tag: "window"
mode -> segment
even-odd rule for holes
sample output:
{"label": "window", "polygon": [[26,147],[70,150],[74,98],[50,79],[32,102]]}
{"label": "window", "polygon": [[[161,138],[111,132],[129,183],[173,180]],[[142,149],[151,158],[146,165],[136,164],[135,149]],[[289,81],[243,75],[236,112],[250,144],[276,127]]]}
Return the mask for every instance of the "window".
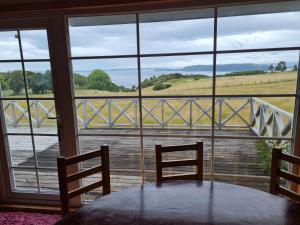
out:
{"label": "window", "polygon": [[[69,19],[71,39],[72,58],[78,121],[78,132],[81,151],[86,151],[88,145],[97,147],[101,144],[109,144],[112,149],[112,189],[135,184],[133,180],[120,185],[125,177],[132,179],[139,177],[146,181],[155,181],[155,144],[169,145],[193,143],[200,139],[204,141],[204,160],[206,177],[213,174],[215,179],[267,190],[270,162],[268,158],[272,146],[278,145],[290,152],[294,136],[292,127],[297,83],[299,55],[298,27],[299,7],[294,1],[289,4],[275,3],[267,4],[262,8],[258,5],[254,5],[149,13],[121,16],[78,17]],[[103,72],[111,79],[99,82],[103,85],[93,86],[91,77],[99,70]],[[171,173],[189,172],[195,168],[184,168],[180,171],[165,171]],[[248,175],[247,180],[243,179],[243,175]],[[114,182],[115,177],[123,178]],[[80,55],[78,49],[84,49]]]}
{"label": "window", "polygon": [[56,158],[59,154],[58,138],[56,121],[47,119],[50,117],[56,117],[55,102],[53,94],[52,79],[48,45],[47,30],[16,30],[14,31],[0,31],[0,42],[3,50],[1,54],[0,65],[0,112],[4,119],[4,128],[8,153],[8,160],[12,191],[15,192],[26,192],[43,193],[57,191],[58,185],[56,163]]}

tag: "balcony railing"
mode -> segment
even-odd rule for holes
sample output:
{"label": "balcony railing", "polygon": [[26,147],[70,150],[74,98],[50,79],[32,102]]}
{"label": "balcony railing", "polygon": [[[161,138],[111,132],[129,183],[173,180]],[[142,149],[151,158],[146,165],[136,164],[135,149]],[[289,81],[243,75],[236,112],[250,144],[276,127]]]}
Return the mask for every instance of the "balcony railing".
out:
{"label": "balcony railing", "polygon": [[[250,129],[258,136],[266,137],[287,138],[291,137],[293,118],[292,114],[258,98],[250,97],[241,97],[237,98],[224,97],[215,99],[215,129],[233,128]],[[147,98],[142,101],[143,119],[143,128],[169,129],[173,128],[180,129],[204,129],[211,128],[212,114],[212,109],[211,98],[207,97],[199,98]],[[76,104],[78,126],[85,129],[92,128],[139,128],[139,100],[135,98],[121,99],[112,98],[114,99],[77,99]],[[54,102],[47,100],[30,100],[31,118],[33,125],[38,128],[54,125],[55,124],[46,117],[55,117],[55,111]],[[3,100],[3,108],[5,115],[7,126],[16,128],[24,126],[29,117],[28,110],[26,107],[16,100]]]}

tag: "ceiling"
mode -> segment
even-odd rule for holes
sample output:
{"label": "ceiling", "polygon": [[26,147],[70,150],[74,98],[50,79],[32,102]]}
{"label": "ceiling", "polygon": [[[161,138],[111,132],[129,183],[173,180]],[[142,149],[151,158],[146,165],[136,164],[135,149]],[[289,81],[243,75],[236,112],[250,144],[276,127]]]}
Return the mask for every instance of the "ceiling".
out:
{"label": "ceiling", "polygon": [[202,6],[209,5],[221,5],[233,4],[243,2],[262,2],[279,1],[277,0],[265,0],[261,1],[255,0],[209,0],[0,0],[0,12],[10,12],[23,11],[55,9],[58,10],[62,9],[81,8],[100,6],[100,7],[105,6],[126,5],[139,4],[137,5],[147,4],[151,4],[154,6],[158,6],[160,7],[164,5],[166,7],[172,6],[176,6],[185,7],[187,4],[191,7],[197,5],[197,6],[202,5]]}

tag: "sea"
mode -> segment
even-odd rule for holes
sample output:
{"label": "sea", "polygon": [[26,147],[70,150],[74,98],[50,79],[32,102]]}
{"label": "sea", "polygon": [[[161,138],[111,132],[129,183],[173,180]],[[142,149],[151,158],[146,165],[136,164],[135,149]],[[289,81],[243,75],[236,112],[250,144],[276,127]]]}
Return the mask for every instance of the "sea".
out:
{"label": "sea", "polygon": [[[121,85],[127,87],[137,86],[138,84],[138,71],[135,69],[111,69],[107,70],[103,69],[111,78],[112,82],[116,83],[117,85]],[[141,72],[141,79],[142,81],[153,76],[159,76],[163,74],[180,73],[186,75],[203,75],[212,76],[212,71],[189,71],[181,70],[161,69],[142,69]],[[80,70],[82,71],[73,71],[76,73],[86,76],[92,72],[93,71],[84,70]],[[221,75],[232,72],[233,71],[223,71],[217,73]]]}

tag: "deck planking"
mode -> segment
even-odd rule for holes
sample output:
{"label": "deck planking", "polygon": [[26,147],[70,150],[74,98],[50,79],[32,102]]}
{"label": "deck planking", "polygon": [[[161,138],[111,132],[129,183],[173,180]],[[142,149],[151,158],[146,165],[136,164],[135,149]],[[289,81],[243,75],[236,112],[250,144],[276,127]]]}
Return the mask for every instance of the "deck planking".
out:
{"label": "deck planking", "polygon": [[[112,190],[115,191],[134,185],[138,185],[142,183],[141,174],[141,143],[139,137],[125,137],[119,135],[137,135],[140,133],[136,130],[116,129],[112,130],[106,129],[88,129],[80,131],[79,142],[79,148],[82,153],[97,149],[102,145],[106,144],[110,146],[110,158]],[[246,130],[223,130],[218,132],[219,135],[230,135],[234,138],[232,139],[215,139],[214,164],[215,179],[226,182],[244,185],[264,190],[268,190],[269,180],[262,171],[259,160],[256,153],[256,144],[257,140],[251,139],[234,139],[238,135],[253,137],[253,132]],[[195,143],[198,139],[204,141],[204,172],[208,174],[211,172],[210,164],[211,148],[211,138],[200,138],[203,136],[210,136],[211,130],[156,130],[152,129],[144,132],[148,135],[153,133],[159,137],[144,137],[145,179],[146,183],[155,181],[155,144],[170,145]],[[36,150],[39,168],[52,168],[52,171],[45,169],[39,169],[39,175],[40,185],[43,190],[57,190],[58,186],[57,175],[55,171],[56,165],[56,159],[59,154],[58,147],[58,143],[49,138],[49,143],[47,146],[47,137],[36,140],[42,142],[36,144],[39,146],[44,146]],[[33,167],[35,162],[32,151],[23,143],[23,145],[11,150],[11,154],[13,161],[13,165],[25,167]],[[26,169],[14,169],[16,188],[37,188],[36,177],[34,171]],[[192,156],[189,151],[183,154],[169,155],[168,159],[190,158]],[[169,173],[191,172],[194,168],[182,168],[180,169],[165,171]],[[82,164],[82,168],[88,168],[94,165],[97,161],[93,160]],[[184,137],[163,137],[170,134],[183,135],[190,135],[194,138]],[[91,177],[83,181],[84,185],[93,181],[97,177]],[[108,134],[114,134],[117,136],[105,136]],[[103,135],[101,136],[91,136],[93,135]],[[210,179],[207,174],[206,179]]]}

